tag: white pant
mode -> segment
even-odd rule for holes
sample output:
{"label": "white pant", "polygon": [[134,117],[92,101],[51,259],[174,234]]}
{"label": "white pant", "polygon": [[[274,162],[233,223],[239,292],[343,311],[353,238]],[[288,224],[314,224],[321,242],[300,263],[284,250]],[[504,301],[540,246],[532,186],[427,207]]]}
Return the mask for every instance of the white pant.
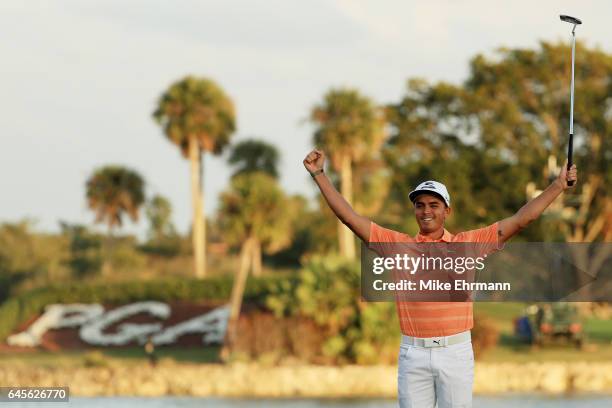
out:
{"label": "white pant", "polygon": [[400,348],[398,366],[398,398],[400,408],[434,408],[437,402],[439,408],[472,408],[472,389],[474,373],[474,358],[471,341],[443,347],[436,347],[428,348],[402,344]]}

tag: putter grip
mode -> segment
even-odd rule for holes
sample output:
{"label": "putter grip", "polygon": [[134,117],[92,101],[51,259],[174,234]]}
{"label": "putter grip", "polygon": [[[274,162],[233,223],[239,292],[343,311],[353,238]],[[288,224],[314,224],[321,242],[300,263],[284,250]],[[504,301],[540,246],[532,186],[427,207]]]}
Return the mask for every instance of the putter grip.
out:
{"label": "putter grip", "polygon": [[[573,135],[571,132],[569,135],[568,151],[567,160],[568,160],[567,165],[567,170],[569,171],[573,163]],[[567,185],[569,186],[573,186],[575,181],[571,180],[573,181],[567,181]]]}

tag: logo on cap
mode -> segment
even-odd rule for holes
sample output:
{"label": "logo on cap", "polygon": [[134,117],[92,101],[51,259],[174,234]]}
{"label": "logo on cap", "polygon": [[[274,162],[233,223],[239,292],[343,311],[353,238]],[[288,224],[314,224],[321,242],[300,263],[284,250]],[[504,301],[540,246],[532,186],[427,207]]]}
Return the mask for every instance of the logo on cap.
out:
{"label": "logo on cap", "polygon": [[431,181],[426,181],[418,185],[418,187],[409,194],[409,198],[413,203],[420,192],[431,192],[439,196],[450,208],[450,197],[446,188],[444,184],[435,181],[429,180]]}

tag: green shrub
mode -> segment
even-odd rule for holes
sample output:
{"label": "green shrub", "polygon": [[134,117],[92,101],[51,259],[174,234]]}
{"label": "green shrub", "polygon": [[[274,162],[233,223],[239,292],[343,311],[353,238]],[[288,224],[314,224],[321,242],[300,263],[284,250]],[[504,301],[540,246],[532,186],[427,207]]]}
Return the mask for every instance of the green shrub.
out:
{"label": "green shrub", "polygon": [[360,301],[360,265],[356,262],[348,262],[340,257],[312,257],[300,273],[299,281],[292,285],[282,284],[270,291],[265,303],[267,307],[275,313],[277,317],[299,316],[311,319],[318,325],[325,335],[319,354],[331,362],[381,363],[381,360],[391,362],[395,361],[399,336],[399,327],[393,303],[366,303]]}

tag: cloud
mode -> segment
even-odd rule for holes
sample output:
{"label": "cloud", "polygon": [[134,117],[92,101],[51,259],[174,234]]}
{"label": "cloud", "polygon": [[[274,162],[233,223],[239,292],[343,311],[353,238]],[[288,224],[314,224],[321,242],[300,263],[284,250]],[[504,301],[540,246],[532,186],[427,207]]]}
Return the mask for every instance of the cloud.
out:
{"label": "cloud", "polygon": [[253,47],[279,49],[302,47],[330,47],[347,46],[366,34],[323,0],[298,1],[294,0],[272,0],[226,1],[219,0],[197,1],[192,0],[179,2],[155,0],[122,1],[110,0],[96,3],[71,1],[71,9],[82,16],[102,20],[126,30],[143,30],[153,33],[180,37],[183,41],[227,47]]}

